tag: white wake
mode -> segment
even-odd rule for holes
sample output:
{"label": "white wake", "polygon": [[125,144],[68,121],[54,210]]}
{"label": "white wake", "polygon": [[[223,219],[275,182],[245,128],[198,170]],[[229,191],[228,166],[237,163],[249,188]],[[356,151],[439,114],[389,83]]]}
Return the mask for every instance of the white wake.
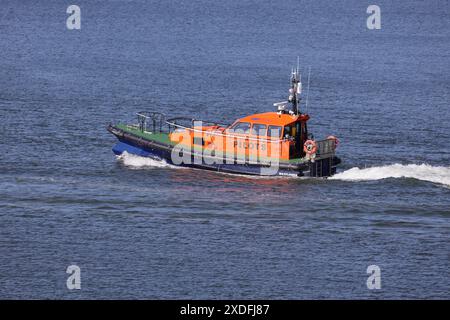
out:
{"label": "white wake", "polygon": [[121,155],[117,156],[118,161],[122,162],[124,165],[130,167],[135,168],[154,167],[158,168],[173,167],[175,168],[175,166],[168,164],[166,161],[162,160],[156,160],[151,158],[134,155],[124,151]]}
{"label": "white wake", "polygon": [[[406,165],[398,164],[391,164],[393,165],[378,166],[366,168],[362,168],[355,167],[345,171],[336,174],[328,179],[332,180],[355,181],[368,181],[385,179],[390,178],[409,178],[441,184],[450,187],[450,167],[438,166],[433,166],[426,164],[410,164]],[[157,160],[128,153],[126,151],[116,158],[126,166],[133,168],[183,168],[172,165],[163,160]]]}
{"label": "white wake", "polygon": [[438,166],[433,166],[426,164],[422,164],[418,165],[414,164],[405,165],[397,164],[391,164],[393,165],[380,166],[360,169],[356,167],[336,174],[328,179],[352,181],[362,181],[377,180],[389,178],[413,178],[418,180],[427,181],[448,186],[450,186],[450,167]]}

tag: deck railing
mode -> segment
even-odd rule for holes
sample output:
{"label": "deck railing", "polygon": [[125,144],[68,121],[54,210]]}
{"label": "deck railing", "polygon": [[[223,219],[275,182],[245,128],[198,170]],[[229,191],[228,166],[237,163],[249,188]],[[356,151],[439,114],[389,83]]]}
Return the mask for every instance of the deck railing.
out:
{"label": "deck railing", "polygon": [[148,112],[142,111],[144,112],[140,112],[136,113],[136,114],[138,118],[138,124],[139,130],[143,131],[142,132],[151,130],[150,131],[154,133],[158,133],[163,132],[163,126],[165,123],[165,116],[163,113],[157,112]]}
{"label": "deck railing", "polygon": [[172,118],[165,120],[166,123],[169,127],[169,131],[176,129],[174,128],[193,129],[196,123],[196,122],[200,122],[202,126],[211,126],[228,127],[228,124],[225,124],[213,121],[203,120],[186,117],[174,117],[176,118]]}
{"label": "deck railing", "polygon": [[316,141],[317,150],[316,155],[316,157],[321,157],[325,158],[327,157],[334,156],[336,147],[336,143],[334,139],[328,139],[324,140]]}

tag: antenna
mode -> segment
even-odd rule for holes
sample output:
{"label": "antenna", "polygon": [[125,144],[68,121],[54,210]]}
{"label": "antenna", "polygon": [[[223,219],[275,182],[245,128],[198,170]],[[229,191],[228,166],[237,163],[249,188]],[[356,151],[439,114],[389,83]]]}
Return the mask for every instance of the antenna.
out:
{"label": "antenna", "polygon": [[299,105],[301,101],[301,97],[300,97],[302,89],[301,76],[299,69],[299,56],[297,56],[297,67],[291,69],[291,86],[289,90],[289,95],[288,102],[292,104],[292,110],[289,111],[290,114],[294,114],[296,115],[300,114]]}
{"label": "antenna", "polygon": [[308,73],[307,88],[306,102],[305,105],[306,113],[308,113],[308,103],[309,93],[310,81],[311,67],[309,67]]}

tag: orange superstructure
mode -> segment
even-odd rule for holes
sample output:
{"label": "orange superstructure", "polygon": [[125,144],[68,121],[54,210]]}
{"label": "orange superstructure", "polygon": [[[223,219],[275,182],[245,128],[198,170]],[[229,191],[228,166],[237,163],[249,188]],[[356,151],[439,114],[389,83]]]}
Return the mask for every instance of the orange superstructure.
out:
{"label": "orange superstructure", "polygon": [[274,159],[287,160],[300,157],[302,154],[302,147],[307,138],[307,128],[306,123],[310,117],[305,114],[296,115],[282,112],[268,112],[266,113],[256,114],[244,117],[237,120],[228,127],[212,126],[204,126],[200,123],[190,128],[185,128],[171,133],[170,138],[172,142],[181,143],[188,148],[204,148],[214,153],[231,154],[245,160],[269,158]]}

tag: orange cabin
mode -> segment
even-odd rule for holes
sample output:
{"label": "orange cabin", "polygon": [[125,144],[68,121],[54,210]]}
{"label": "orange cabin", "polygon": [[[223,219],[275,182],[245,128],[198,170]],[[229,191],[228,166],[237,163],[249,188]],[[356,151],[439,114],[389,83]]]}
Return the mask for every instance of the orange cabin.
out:
{"label": "orange cabin", "polygon": [[200,123],[189,128],[178,129],[170,134],[170,140],[175,143],[179,143],[188,148],[202,148],[202,152],[210,152],[216,155],[220,153],[247,160],[253,160],[268,158],[274,158],[282,160],[287,160],[295,158],[299,158],[303,156],[303,145],[307,138],[307,122],[310,117],[306,114],[291,114],[283,112],[268,112],[266,113],[256,114],[244,117],[237,120],[229,127],[212,126],[204,126]]}

